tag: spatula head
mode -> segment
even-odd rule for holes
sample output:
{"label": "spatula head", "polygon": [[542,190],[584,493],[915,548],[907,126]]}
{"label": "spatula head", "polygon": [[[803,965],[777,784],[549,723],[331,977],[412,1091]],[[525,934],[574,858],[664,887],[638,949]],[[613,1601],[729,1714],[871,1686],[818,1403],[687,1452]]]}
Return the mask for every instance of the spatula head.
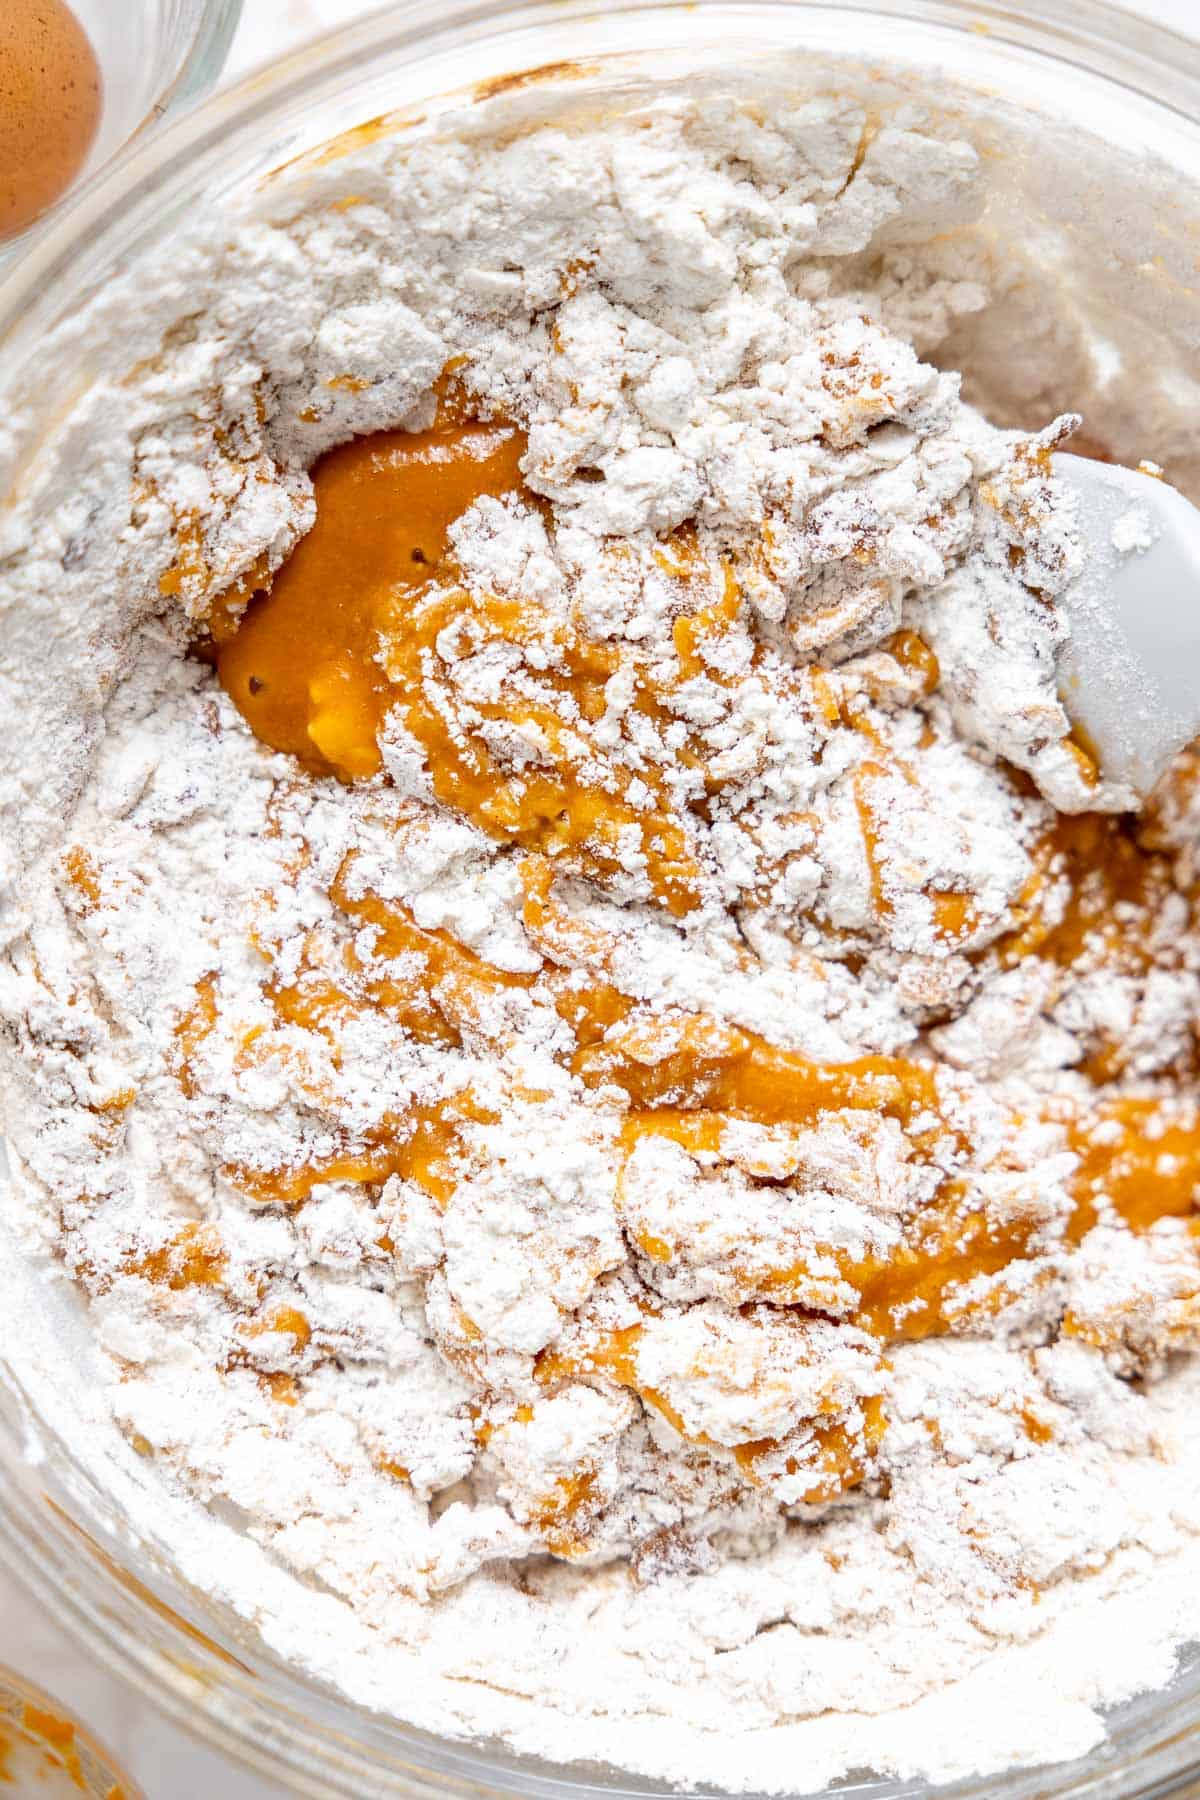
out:
{"label": "spatula head", "polygon": [[1103,776],[1147,794],[1176,753],[1200,733],[1200,511],[1169,485],[1148,473],[1063,454],[1055,456],[1055,472],[1073,489],[1078,501],[1086,554],[1085,570],[1063,600],[1071,628],[1071,645],[1060,671],[1063,705],[1096,747]]}

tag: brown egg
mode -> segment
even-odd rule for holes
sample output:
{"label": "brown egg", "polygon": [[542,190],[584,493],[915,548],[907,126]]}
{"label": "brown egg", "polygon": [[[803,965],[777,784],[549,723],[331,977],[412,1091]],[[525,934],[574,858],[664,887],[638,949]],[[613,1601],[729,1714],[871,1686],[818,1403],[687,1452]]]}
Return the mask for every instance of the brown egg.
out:
{"label": "brown egg", "polygon": [[61,0],[0,0],[0,239],[22,231],[63,194],[82,168],[96,133],[101,111],[101,80],[99,66],[89,40],[71,9]]}

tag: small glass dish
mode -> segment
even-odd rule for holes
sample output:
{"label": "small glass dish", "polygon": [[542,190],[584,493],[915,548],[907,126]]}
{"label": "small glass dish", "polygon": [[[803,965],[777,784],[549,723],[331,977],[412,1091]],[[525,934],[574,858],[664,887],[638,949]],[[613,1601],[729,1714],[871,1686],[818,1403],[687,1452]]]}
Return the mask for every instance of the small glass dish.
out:
{"label": "small glass dish", "polygon": [[96,1800],[144,1800],[141,1789],[119,1768],[107,1750],[54,1699],[7,1668],[0,1666],[0,1780],[12,1785],[14,1793],[49,1800],[84,1795]]}
{"label": "small glass dish", "polygon": [[136,136],[205,94],[215,85],[241,14],[243,0],[125,0],[117,7],[109,0],[70,0],[71,9],[91,43],[101,74],[101,113],[98,128],[83,167],[65,195],[22,232],[0,241],[0,266],[28,247],[50,216],[54,216]]}

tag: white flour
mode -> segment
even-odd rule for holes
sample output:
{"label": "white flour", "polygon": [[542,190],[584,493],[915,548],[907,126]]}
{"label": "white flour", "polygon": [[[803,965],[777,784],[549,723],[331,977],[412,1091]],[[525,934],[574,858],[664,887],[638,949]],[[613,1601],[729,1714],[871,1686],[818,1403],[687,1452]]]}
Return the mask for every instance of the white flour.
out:
{"label": "white flour", "polygon": [[[1102,1735],[1096,1708],[1167,1677],[1200,1588],[1195,1369],[1200,1256],[1182,1219],[1133,1233],[1104,1195],[1082,1244],[1067,1241],[1079,1155],[1069,1125],[1115,1095],[1160,1102],[1151,1130],[1195,1131],[1190,1071],[1200,958],[1188,893],[1200,820],[1181,777],[1145,827],[1160,882],[1116,917],[1133,956],[1092,935],[1070,968],[1050,953],[1008,956],[1055,813],[1119,812],[1131,796],[1096,784],[1056,696],[1060,595],[1081,564],[1071,505],[1040,454],[1060,437],[995,431],[894,330],[933,342],[988,301],[978,280],[932,273],[913,248],[978,210],[976,153],[911,113],[877,123],[839,99],[752,113],[712,97],[567,130],[375,146],[183,247],[138,315],[144,359],[85,397],[0,530],[5,677],[25,684],[36,733],[1,771],[8,872],[3,1124],[19,1164],[13,1210],[26,1247],[87,1294],[97,1391],[133,1447],[117,1475],[191,1580],[234,1604],[278,1651],[361,1700],[432,1729],[729,1788],[812,1789],[853,1767],[936,1777],[1080,1753]],[[276,567],[314,517],[307,467],[354,433],[431,421],[433,381],[454,357],[481,413],[527,429],[526,497],[479,501],[453,528],[454,580],[436,573],[420,604],[450,609],[421,667],[426,698],[515,793],[553,758],[542,708],[570,735],[575,767],[625,809],[614,845],[537,862],[436,798],[426,749],[402,702],[388,719],[382,777],[344,786],[263,747],[186,643],[220,592],[257,563]],[[745,1033],[822,1064],[886,1057],[878,1094],[916,1064],[919,1100],[838,1105],[784,1125],[730,1106],[715,1139],[624,1127],[631,1110],[675,1101],[672,1054],[725,1067]],[[871,1311],[865,1270],[893,1264],[956,1182],[994,1234],[1020,1233],[1012,1258],[962,1264],[938,1334],[906,1341],[918,1300]],[[436,1192],[406,1168],[366,1185],[344,1177],[415,1116],[470,1094]],[[599,717],[579,712],[556,683],[570,639],[612,652]],[[626,1004],[605,1034],[574,1036],[572,999],[603,986]],[[1045,865],[1037,907],[1051,932],[1071,901],[1063,861]],[[673,916],[659,867],[669,826],[691,909]],[[529,630],[518,649],[476,608],[519,599]],[[425,1008],[422,1032],[378,1001],[386,982]],[[333,1029],[286,998],[336,987]],[[902,631],[921,635],[941,669],[930,686]],[[710,609],[694,653],[675,624]],[[481,960],[439,970],[447,940]],[[728,569],[741,603],[720,619]]]}

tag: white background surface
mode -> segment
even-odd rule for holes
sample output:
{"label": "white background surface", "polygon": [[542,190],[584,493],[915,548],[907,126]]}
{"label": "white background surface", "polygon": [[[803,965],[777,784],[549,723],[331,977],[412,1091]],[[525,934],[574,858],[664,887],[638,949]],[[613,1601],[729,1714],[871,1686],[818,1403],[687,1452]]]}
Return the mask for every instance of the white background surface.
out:
{"label": "white background surface", "polygon": [[[92,1728],[144,1787],[149,1800],[286,1800],[286,1790],[243,1773],[193,1742],[161,1718],[151,1706],[82,1654],[19,1589],[0,1573],[0,1659],[45,1688]],[[375,0],[245,0],[245,13],[233,45],[226,73],[232,78],[317,31],[334,26],[370,9]],[[1130,9],[1200,35],[1200,0],[1125,0]],[[1057,11],[1056,0],[1043,0],[1048,16]]]}

